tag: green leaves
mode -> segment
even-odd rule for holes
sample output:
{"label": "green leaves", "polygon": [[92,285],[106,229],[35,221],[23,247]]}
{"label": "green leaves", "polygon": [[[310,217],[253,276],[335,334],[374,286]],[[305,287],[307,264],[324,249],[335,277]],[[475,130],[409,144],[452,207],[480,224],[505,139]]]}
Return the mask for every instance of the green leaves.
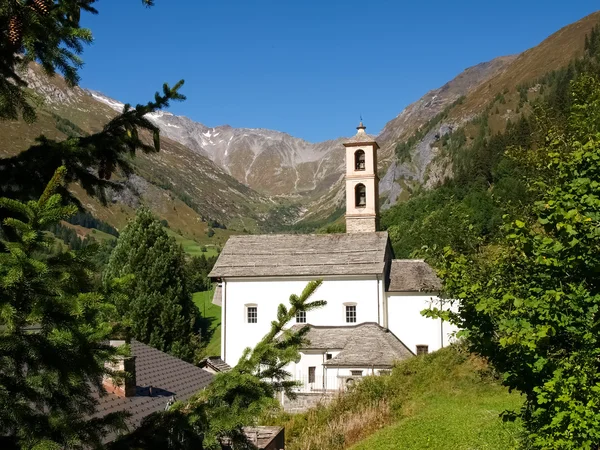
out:
{"label": "green leaves", "polygon": [[[598,278],[600,263],[600,234],[597,227],[600,207],[597,191],[600,179],[600,82],[584,74],[572,84],[574,97],[567,128],[549,127],[544,144],[532,151],[541,163],[529,166],[539,168],[528,173],[531,193],[539,197],[532,207],[505,219],[501,236],[470,257],[449,250],[444,252],[440,271],[448,297],[458,299],[459,312],[452,320],[465,329],[471,349],[485,356],[502,373],[506,385],[524,394],[525,401],[521,414],[526,432],[524,448],[563,449],[596,449],[600,440],[600,374],[598,363],[600,359],[600,285]],[[528,158],[524,163],[530,164],[531,154],[524,153],[519,157]],[[546,162],[552,173],[547,172],[542,161]]]}

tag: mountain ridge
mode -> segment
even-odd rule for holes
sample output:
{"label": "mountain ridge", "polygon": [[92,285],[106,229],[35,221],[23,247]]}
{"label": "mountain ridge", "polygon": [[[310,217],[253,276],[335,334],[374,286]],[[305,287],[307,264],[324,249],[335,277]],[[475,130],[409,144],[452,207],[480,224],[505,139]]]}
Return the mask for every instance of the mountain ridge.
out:
{"label": "mountain ridge", "polygon": [[[113,201],[134,209],[138,201],[150,201],[147,194],[133,192],[138,188],[185,204],[191,219],[181,225],[193,231],[197,223],[211,219],[243,231],[313,230],[342,217],[344,210],[344,164],[343,137],[312,143],[284,132],[260,128],[236,128],[226,125],[211,127],[167,111],[160,111],[147,117],[161,129],[164,145],[159,155],[142,155],[135,160],[137,178],[129,182],[127,194],[115,195]],[[431,90],[387,122],[377,137],[380,146],[379,165],[381,204],[386,208],[409,197],[412,191],[420,187],[430,188],[452,175],[452,164],[444,156],[438,141],[457,129],[466,127],[504,92],[509,98],[506,104],[496,104],[502,111],[492,117],[498,130],[510,120],[518,118],[518,84],[559,68],[582,52],[584,36],[600,19],[600,13],[595,13],[554,33],[537,46],[518,55],[503,56],[469,67],[439,88]],[[96,91],[68,87],[59,75],[47,80],[33,64],[27,70],[26,78],[32,91],[45,101],[35,125],[11,124],[0,125],[8,147],[0,151],[5,155],[25,150],[40,133],[60,140],[77,128],[87,133],[97,131],[123,107],[123,103]],[[159,207],[166,217],[167,203]],[[119,227],[121,219],[109,223]],[[103,207],[94,204],[100,215]]]}

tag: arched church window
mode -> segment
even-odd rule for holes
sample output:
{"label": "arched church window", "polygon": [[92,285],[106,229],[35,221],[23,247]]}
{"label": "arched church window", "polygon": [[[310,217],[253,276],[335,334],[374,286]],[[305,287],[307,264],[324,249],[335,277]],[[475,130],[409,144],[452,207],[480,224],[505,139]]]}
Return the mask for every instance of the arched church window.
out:
{"label": "arched church window", "polygon": [[355,188],[355,206],[358,207],[365,207],[366,205],[366,188],[364,184],[358,184]]}
{"label": "arched church window", "polygon": [[355,170],[360,171],[364,171],[365,169],[365,152],[362,150],[357,150],[355,153]]}

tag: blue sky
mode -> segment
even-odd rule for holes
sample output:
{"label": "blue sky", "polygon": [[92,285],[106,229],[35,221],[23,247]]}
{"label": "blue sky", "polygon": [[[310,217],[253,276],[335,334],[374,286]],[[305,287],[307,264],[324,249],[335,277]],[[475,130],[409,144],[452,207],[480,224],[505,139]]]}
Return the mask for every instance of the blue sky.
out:
{"label": "blue sky", "polygon": [[428,91],[442,85],[466,68],[497,56],[518,53],[537,44],[558,29],[591,13],[598,4],[589,0],[420,1],[382,0],[156,0],[156,7],[144,9],[139,0],[102,0],[97,3],[100,15],[83,17],[83,25],[92,28],[96,42],[85,49],[81,85],[104,93],[121,101],[133,103],[146,102],[164,82],[174,83],[183,78],[187,101],[173,105],[170,110],[210,126],[228,124],[235,127],[271,128],[314,142],[352,135],[361,113],[370,132],[375,134],[405,107]]}

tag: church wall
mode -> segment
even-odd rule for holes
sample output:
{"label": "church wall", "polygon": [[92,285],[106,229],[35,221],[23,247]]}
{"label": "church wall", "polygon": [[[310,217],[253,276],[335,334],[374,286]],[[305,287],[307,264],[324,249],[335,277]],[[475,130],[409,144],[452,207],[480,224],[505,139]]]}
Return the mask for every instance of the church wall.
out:
{"label": "church wall", "polygon": [[421,310],[440,306],[438,297],[420,293],[388,293],[387,297],[388,313],[388,328],[416,355],[418,345],[427,345],[429,353],[446,346],[451,342],[452,334],[459,329],[447,322],[443,322],[439,319],[432,319],[424,317],[420,314]]}
{"label": "church wall", "polygon": [[[226,283],[222,322],[222,357],[229,365],[235,365],[246,347],[253,347],[270,329],[270,322],[276,319],[277,309],[280,303],[289,304],[288,298],[292,294],[300,294],[310,280],[309,278],[283,280],[276,278],[270,279],[228,279]],[[378,302],[378,280],[374,277],[336,278],[327,278],[310,299],[328,301],[326,306],[306,313],[307,323],[314,325],[341,326],[354,325],[346,322],[345,303],[356,303],[356,324],[367,322],[382,323],[382,312]],[[257,305],[257,323],[247,323],[246,305]]]}

